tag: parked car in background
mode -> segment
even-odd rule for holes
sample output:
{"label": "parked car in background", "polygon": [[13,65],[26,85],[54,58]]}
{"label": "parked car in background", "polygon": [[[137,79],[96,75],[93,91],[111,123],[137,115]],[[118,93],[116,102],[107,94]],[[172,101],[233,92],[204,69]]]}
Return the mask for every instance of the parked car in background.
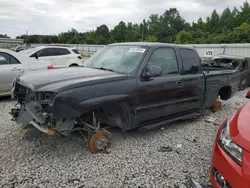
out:
{"label": "parked car in background", "polygon": [[0,96],[10,95],[12,86],[12,83],[14,79],[22,74],[26,74],[26,73],[35,71],[39,70],[43,70],[50,69],[50,62],[44,62],[42,61],[38,62],[25,56],[10,50],[2,49],[0,49]]}
{"label": "parked car in background", "polygon": [[[194,48],[169,44],[155,43],[123,43],[118,44],[108,45],[89,58],[81,68],[59,69],[41,73],[23,76],[16,80],[14,94],[20,104],[20,108],[12,109],[13,118],[19,123],[23,129],[30,129],[35,128],[47,134],[53,134],[57,133],[67,135],[75,131],[80,131],[89,134],[86,138],[94,138],[90,141],[92,153],[100,149],[95,149],[97,137],[106,137],[106,132],[103,132],[100,125],[107,125],[121,128],[123,130],[127,130],[138,128],[141,130],[148,130],[177,120],[195,117],[201,109],[209,108],[213,106],[218,96],[223,100],[228,100],[237,90],[239,75],[236,70],[202,71],[201,60]],[[105,143],[105,139],[98,140]]]}
{"label": "parked car in background", "polygon": [[[222,124],[218,131],[213,147],[212,162],[210,174],[210,180],[214,188],[219,188],[223,187],[228,188],[246,188],[250,187],[250,128],[249,124],[250,120],[250,102],[239,109],[226,119]],[[250,99],[250,92],[248,92],[246,97]]]}
{"label": "parked car in background", "polygon": [[31,45],[29,44],[24,44],[26,45],[20,45],[12,48],[10,49],[16,52],[19,52],[23,50],[25,50],[31,48]]}
{"label": "parked car in background", "polygon": [[202,62],[202,66],[207,70],[215,70],[228,69],[233,70],[231,69],[237,70],[240,72],[240,76],[239,89],[244,89],[249,86],[250,86],[250,58],[243,57],[239,56],[235,56],[229,55],[220,54],[215,56],[214,56],[211,58]]}
{"label": "parked car in background", "polygon": [[54,67],[54,68],[67,67],[77,66],[81,66],[83,65],[83,61],[82,57],[79,52],[75,49],[70,47],[58,46],[39,46],[37,47],[21,51],[20,53],[29,57],[33,59],[38,61],[42,60],[43,61],[47,61],[51,63]]}

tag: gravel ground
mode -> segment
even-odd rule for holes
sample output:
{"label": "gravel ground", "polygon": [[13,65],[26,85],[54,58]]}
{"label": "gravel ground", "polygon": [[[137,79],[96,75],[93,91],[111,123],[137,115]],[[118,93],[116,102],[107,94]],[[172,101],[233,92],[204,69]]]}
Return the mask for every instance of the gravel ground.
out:
{"label": "gravel ground", "polygon": [[[44,136],[33,141],[28,141],[23,139],[22,133],[14,122],[10,121],[11,117],[8,113],[14,102],[9,99],[1,99],[0,102],[0,166],[0,187],[78,187],[152,187],[185,187],[186,176],[190,176],[194,178],[206,188],[209,183],[209,169],[210,165],[212,144],[219,125],[214,124],[220,123],[229,115],[248,101],[245,97],[246,90],[237,93],[231,100],[223,102],[222,106],[222,110],[213,114],[208,109],[197,119],[166,125],[165,129],[158,129],[143,133],[134,131],[124,133],[116,129],[112,131],[112,146],[110,154],[91,154],[81,142],[70,138]],[[173,150],[168,152],[160,152],[158,148],[170,146]],[[217,118],[216,123],[209,123],[204,120],[211,116]]]}

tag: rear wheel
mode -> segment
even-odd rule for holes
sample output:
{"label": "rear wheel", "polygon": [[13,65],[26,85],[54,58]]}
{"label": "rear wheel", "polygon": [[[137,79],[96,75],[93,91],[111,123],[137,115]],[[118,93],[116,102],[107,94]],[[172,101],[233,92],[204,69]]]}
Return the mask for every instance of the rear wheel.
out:
{"label": "rear wheel", "polygon": [[68,67],[77,67],[79,65],[75,64],[72,64]]}

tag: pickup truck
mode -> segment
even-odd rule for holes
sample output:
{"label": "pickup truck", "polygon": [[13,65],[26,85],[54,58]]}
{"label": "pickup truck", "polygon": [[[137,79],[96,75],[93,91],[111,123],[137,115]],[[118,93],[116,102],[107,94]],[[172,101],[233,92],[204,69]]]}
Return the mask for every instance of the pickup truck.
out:
{"label": "pickup truck", "polygon": [[239,74],[237,70],[203,71],[200,57],[194,48],[179,45],[156,43],[121,43],[109,45],[100,50],[85,62],[84,67],[76,67],[54,70],[21,76],[17,78],[14,84],[13,95],[18,101],[19,107],[11,109],[12,118],[27,132],[34,127],[42,132],[52,135],[58,133],[66,136],[73,132],[80,132],[86,140],[90,141],[90,150],[94,152],[102,150],[108,146],[110,139],[106,126],[111,127],[120,127],[123,131],[137,128],[144,130],[155,128],[164,124],[177,120],[195,117],[202,109],[211,108],[219,95],[221,100],[228,100],[237,90],[239,79]]}

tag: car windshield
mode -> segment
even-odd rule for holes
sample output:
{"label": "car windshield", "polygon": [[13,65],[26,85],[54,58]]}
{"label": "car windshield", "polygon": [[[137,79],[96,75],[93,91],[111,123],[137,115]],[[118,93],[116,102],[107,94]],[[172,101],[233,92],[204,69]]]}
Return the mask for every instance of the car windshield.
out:
{"label": "car windshield", "polygon": [[112,71],[120,73],[129,73],[136,69],[137,66],[139,65],[140,61],[146,50],[146,48],[145,47],[137,46],[120,46],[114,45],[116,46],[111,46],[105,47],[100,50],[90,58],[84,63],[84,67],[94,68]]}

